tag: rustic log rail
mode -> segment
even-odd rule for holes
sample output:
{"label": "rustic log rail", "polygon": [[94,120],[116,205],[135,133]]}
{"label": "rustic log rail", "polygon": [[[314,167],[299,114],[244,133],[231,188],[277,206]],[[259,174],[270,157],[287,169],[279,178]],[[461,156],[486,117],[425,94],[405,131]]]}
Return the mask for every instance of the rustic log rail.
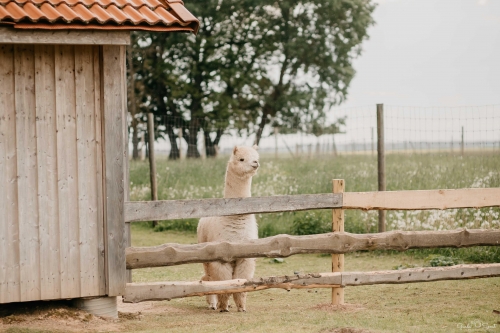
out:
{"label": "rustic log rail", "polygon": [[126,222],[149,221],[154,219],[159,220],[189,218],[196,218],[214,216],[221,216],[258,213],[266,213],[315,209],[327,209],[338,208],[342,206],[342,194],[325,193],[321,194],[292,195],[264,197],[234,198],[199,199],[189,200],[146,201],[134,202],[126,202],[125,207]]}
{"label": "rustic log rail", "polygon": [[401,270],[365,272],[338,272],[262,278],[247,280],[242,279],[222,281],[168,282],[138,283],[128,283],[122,300],[127,303],[133,303],[151,300],[169,300],[177,298],[215,294],[255,291],[272,288],[279,288],[287,290],[309,288],[329,288],[341,286],[355,286],[381,284],[394,284],[424,282],[495,277],[500,276],[500,264],[459,265],[447,267],[425,268],[417,268]]}
{"label": "rustic log rail", "polygon": [[[402,250],[423,248],[485,246],[500,246],[500,230],[474,230],[460,229],[449,231],[396,231],[373,234],[353,234],[342,232],[304,236],[279,235],[267,238],[236,243],[226,242],[205,243],[192,245],[166,244],[154,247],[140,248],[126,248],[126,263],[128,269],[219,261],[231,261],[236,258],[281,257],[305,253],[326,253],[339,254],[363,250]],[[500,188],[476,189],[376,192],[355,192],[244,198],[158,201],[154,202],[125,202],[125,221],[129,222],[231,215],[322,209],[403,210],[496,207],[500,206]],[[149,300],[168,300],[182,297],[261,290],[271,288],[293,289],[298,288],[333,288],[362,285],[425,282],[443,280],[495,277],[500,275],[500,264],[485,264],[432,268],[420,268],[404,270],[365,272],[341,272],[275,277],[247,280],[179,282],[127,283],[124,302],[139,302]]]}
{"label": "rustic log rail", "polygon": [[366,250],[400,250],[447,247],[493,246],[500,245],[500,229],[489,230],[479,229],[459,229],[448,231],[395,231],[372,234],[356,234],[340,232],[302,236],[279,235],[265,238],[234,243],[230,242],[213,242],[190,245],[176,244],[167,244],[151,247],[130,247],[126,249],[126,264],[128,269],[177,265],[191,263],[200,263],[214,261],[230,262],[238,258],[251,258],[262,257],[281,258],[297,254],[314,253],[329,253],[338,254]]}
{"label": "rustic log rail", "polygon": [[320,209],[341,209],[384,210],[417,210],[463,208],[495,207],[500,206],[500,188],[480,188],[476,189],[436,190],[402,191],[370,192],[346,192],[342,194],[327,193],[318,194],[239,198],[229,198],[157,201],[125,202],[125,221],[130,222],[192,218],[246,214],[268,213]]}

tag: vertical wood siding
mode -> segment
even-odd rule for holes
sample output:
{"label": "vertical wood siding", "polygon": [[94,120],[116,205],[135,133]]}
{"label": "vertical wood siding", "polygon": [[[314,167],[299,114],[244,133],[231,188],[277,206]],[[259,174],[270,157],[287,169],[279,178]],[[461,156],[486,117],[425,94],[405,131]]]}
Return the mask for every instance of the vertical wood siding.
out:
{"label": "vertical wood siding", "polygon": [[0,189],[0,205],[2,213],[0,215],[0,303],[14,302],[21,300],[20,287],[20,276],[19,235],[17,172],[16,129],[16,121],[14,91],[14,47],[10,45],[0,45]]}
{"label": "vertical wood siding", "polygon": [[[97,264],[98,262],[99,285],[100,295],[106,295],[105,255],[104,222],[104,203],[103,168],[103,158],[102,154],[96,154],[96,166],[98,166],[96,170],[97,200],[98,205],[97,210],[97,231],[98,229],[97,239],[99,252]],[[103,103],[101,79],[101,74],[100,70],[101,66],[101,49],[94,46],[93,51],[94,87],[95,92],[94,97],[94,107],[95,117],[94,115],[96,130],[95,129],[96,137],[96,151],[103,151],[103,134],[104,126],[102,126],[103,116],[102,117]]]}
{"label": "vertical wood siding", "polygon": [[102,117],[99,50],[99,46],[0,45],[0,212],[0,303],[46,299],[68,298],[105,295],[103,220],[104,216],[103,205]]}
{"label": "vertical wood siding", "polygon": [[16,125],[17,171],[18,199],[19,231],[20,273],[21,302],[35,299],[40,299],[40,267],[38,205],[38,174],[37,165],[35,93],[34,45],[15,45],[14,49],[15,91]]}
{"label": "vertical wood siding", "polygon": [[105,99],[103,103],[103,110],[105,117],[104,131],[105,149],[105,185],[106,201],[105,214],[106,256],[107,294],[111,296],[124,295],[126,280],[125,249],[127,244],[126,240],[124,220],[124,180],[126,148],[123,136],[124,119],[126,110],[124,97],[125,85],[124,80],[125,46],[110,46],[104,45],[102,49],[102,80]]}
{"label": "vertical wood siding", "polygon": [[36,123],[37,143],[39,211],[40,253],[41,298],[60,297],[61,293],[60,285],[59,232],[58,174],[57,163],[57,120],[55,112],[56,105],[55,94],[55,75],[54,48],[50,46],[44,46],[36,45],[35,50],[35,60],[36,112],[38,119]]}

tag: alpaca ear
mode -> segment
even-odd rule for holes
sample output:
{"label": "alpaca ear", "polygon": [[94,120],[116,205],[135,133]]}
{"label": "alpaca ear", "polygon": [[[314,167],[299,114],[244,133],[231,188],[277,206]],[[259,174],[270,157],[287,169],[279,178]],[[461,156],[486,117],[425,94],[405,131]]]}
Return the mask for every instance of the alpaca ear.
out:
{"label": "alpaca ear", "polygon": [[258,150],[258,146],[257,145],[253,145],[252,148],[256,150]]}
{"label": "alpaca ear", "polygon": [[236,145],[233,150],[233,155],[237,155],[236,154],[238,150],[238,148]]}

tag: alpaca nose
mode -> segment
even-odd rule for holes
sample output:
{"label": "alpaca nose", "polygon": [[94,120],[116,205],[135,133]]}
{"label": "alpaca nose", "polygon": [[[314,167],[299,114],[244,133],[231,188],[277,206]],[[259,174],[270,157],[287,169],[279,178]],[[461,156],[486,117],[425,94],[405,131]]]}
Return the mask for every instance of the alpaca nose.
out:
{"label": "alpaca nose", "polygon": [[258,161],[253,161],[252,167],[255,169],[257,169],[260,165]]}

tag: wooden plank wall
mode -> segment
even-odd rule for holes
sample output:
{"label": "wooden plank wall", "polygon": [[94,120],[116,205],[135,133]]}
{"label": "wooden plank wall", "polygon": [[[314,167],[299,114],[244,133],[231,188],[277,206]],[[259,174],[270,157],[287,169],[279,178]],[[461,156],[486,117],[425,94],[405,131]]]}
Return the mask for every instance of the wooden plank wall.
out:
{"label": "wooden plank wall", "polygon": [[103,220],[103,179],[101,111],[100,57],[99,46],[43,45],[0,45],[0,188],[0,272],[0,303],[23,301],[105,295]]}
{"label": "wooden plank wall", "polygon": [[126,146],[124,141],[125,109],[125,101],[123,97],[125,93],[125,46],[110,46],[104,45],[102,49],[102,91],[105,98],[103,102],[104,122],[104,157],[106,205],[104,209],[105,217],[105,248],[106,256],[105,260],[106,274],[106,294],[110,296],[122,295],[125,291],[125,286],[127,281],[125,257],[125,251],[127,244],[124,219],[125,171]]}
{"label": "wooden plank wall", "polygon": [[18,206],[17,169],[16,130],[16,121],[14,91],[14,47],[10,45],[0,45],[0,184],[1,188],[0,195],[0,235],[0,303],[14,302],[21,299],[20,293],[19,244]]}

